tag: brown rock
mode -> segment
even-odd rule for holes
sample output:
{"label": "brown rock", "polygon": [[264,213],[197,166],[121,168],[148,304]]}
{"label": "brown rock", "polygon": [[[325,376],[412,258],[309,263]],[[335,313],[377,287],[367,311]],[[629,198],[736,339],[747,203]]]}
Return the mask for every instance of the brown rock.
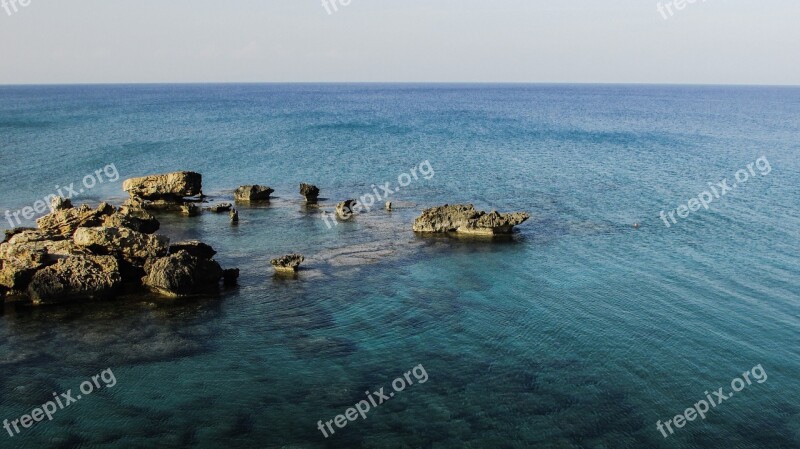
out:
{"label": "brown rock", "polygon": [[235,201],[239,202],[262,201],[267,201],[270,199],[270,195],[275,191],[269,187],[257,185],[245,185],[237,188],[234,194]]}
{"label": "brown rock", "polygon": [[501,214],[494,211],[490,213],[475,210],[474,205],[468,204],[466,205],[448,205],[427,209],[415,221],[413,228],[414,232],[435,233],[442,233],[453,232],[469,234],[486,235],[510,234],[514,227],[531,218],[529,214],[520,212]]}
{"label": "brown rock", "polygon": [[77,300],[94,299],[104,299],[113,296],[122,281],[117,260],[110,256],[74,256],[59,260],[56,264],[38,271],[33,277],[28,288],[28,293],[34,305]]}
{"label": "brown rock", "polygon": [[158,175],[153,175],[125,180],[123,184],[123,190],[129,193],[133,197],[138,197],[147,200],[178,200],[185,197],[195,196],[201,194],[202,190],[202,175],[194,172],[184,171]]}

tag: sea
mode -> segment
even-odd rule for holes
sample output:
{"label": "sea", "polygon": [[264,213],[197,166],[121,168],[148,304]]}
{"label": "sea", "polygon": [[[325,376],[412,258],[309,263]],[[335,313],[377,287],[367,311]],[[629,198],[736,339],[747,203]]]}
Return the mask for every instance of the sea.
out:
{"label": "sea", "polygon": [[[259,184],[275,189],[270,203],[236,204],[241,220],[234,226],[226,214],[205,213],[195,218],[159,211],[160,230],[174,242],[196,238],[212,245],[223,268],[240,268],[239,286],[203,296],[173,299],[132,291],[116,300],[33,307],[9,303],[0,308],[0,420],[15,421],[67,393],[75,400],[27,427],[0,429],[0,448],[514,449],[711,448],[800,448],[800,87],[744,86],[498,84],[186,84],[0,86],[0,229],[35,225],[48,195],[66,194],[74,204],[122,203],[124,179],[183,170],[200,172],[209,205],[232,201],[237,186]],[[532,217],[505,239],[414,234],[412,224],[424,209],[447,204],[473,204],[479,211],[528,212]],[[288,253],[301,253],[306,259],[296,276],[276,276],[269,260]],[[366,208],[345,222],[332,217],[337,202],[358,198]],[[320,203],[309,206],[299,194],[300,182],[320,187]]]}

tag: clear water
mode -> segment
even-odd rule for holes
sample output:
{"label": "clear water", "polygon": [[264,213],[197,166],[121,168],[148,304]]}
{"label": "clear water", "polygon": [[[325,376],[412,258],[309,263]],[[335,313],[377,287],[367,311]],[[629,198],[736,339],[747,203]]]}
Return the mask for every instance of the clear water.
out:
{"label": "clear water", "polygon": [[[232,227],[224,214],[187,218],[162,213],[162,232],[174,239],[199,238],[213,245],[223,266],[241,268],[240,288],[212,298],[173,300],[134,296],[113,302],[30,309],[7,305],[0,319],[0,418],[12,420],[107,368],[113,369],[118,385],[86,397],[13,438],[0,433],[0,448],[192,447],[197,448],[791,448],[800,447],[800,259],[800,149],[800,88],[522,85],[153,85],[141,86],[0,87],[0,212],[17,210],[112,163],[121,176],[83,192],[77,201],[123,200],[122,178],[179,170],[201,171],[206,192],[225,200],[237,185],[255,183],[273,186],[277,199],[268,206],[242,209],[240,226]],[[409,225],[425,206],[472,201],[478,208],[529,211],[533,216],[509,242],[415,237]],[[394,212],[377,209],[328,230],[320,214],[344,199],[363,195],[427,160],[436,172],[430,180],[420,177],[393,195]],[[430,380],[410,387],[326,440],[316,425],[332,418],[421,363]],[[769,379],[750,386],[665,440],[656,427],[735,378],[760,363]],[[756,176],[719,200],[667,229],[660,217],[764,155],[773,171]],[[307,255],[306,269],[295,279],[274,278],[268,259],[292,251]],[[321,208],[305,208],[296,190],[299,182],[313,182],[323,189]]]}

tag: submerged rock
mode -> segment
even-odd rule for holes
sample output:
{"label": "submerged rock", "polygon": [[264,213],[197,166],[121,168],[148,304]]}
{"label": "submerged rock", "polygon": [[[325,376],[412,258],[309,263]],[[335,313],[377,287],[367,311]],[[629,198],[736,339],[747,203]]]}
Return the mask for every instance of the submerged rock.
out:
{"label": "submerged rock", "polygon": [[337,204],[336,209],[336,214],[339,218],[343,220],[347,220],[352,217],[355,208],[357,204],[356,200],[349,199],[344,201]]}
{"label": "submerged rock", "polygon": [[306,201],[309,203],[316,203],[318,200],[318,195],[319,197],[320,190],[317,186],[304,183],[300,183],[300,194],[305,197]]}
{"label": "submerged rock", "polygon": [[290,254],[274,259],[270,261],[276,271],[281,272],[287,272],[292,273],[296,272],[299,268],[300,264],[305,260],[304,256],[297,254]]}
{"label": "submerged rock", "polygon": [[270,195],[275,191],[269,187],[257,185],[245,185],[237,188],[234,194],[235,201],[239,202],[262,201],[267,201],[270,199]]}
{"label": "submerged rock", "polygon": [[213,205],[207,208],[210,212],[214,213],[218,213],[229,212],[232,208],[232,204],[230,203],[218,203],[220,204]]}
{"label": "submerged rock", "polygon": [[216,261],[195,257],[185,250],[181,250],[174,254],[157,259],[149,263],[145,269],[147,273],[142,280],[143,285],[165,296],[176,297],[209,292],[217,289],[224,273],[221,267]]}
{"label": "submerged rock", "polygon": [[37,272],[33,277],[27,289],[33,305],[59,302],[90,299],[103,299],[111,297],[122,282],[118,261],[113,256],[75,256],[62,259],[55,264]]}
{"label": "submerged rock", "polygon": [[123,190],[132,196],[148,200],[158,200],[179,201],[183,198],[202,194],[202,175],[198,173],[186,171],[157,175],[153,175],[125,180],[123,184]]}
{"label": "submerged rock", "polygon": [[472,204],[465,205],[447,205],[426,209],[415,221],[413,228],[414,232],[433,233],[444,233],[453,232],[469,234],[486,235],[508,234],[512,233],[514,227],[524,222],[530,218],[530,214],[519,212],[501,214],[495,211],[488,213],[476,210]]}

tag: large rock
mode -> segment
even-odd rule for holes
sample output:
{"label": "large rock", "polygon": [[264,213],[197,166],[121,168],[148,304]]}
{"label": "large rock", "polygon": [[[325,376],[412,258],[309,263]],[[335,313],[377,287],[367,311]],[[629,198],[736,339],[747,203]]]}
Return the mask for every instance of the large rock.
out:
{"label": "large rock", "polygon": [[33,304],[37,305],[42,304],[89,299],[105,299],[113,296],[122,282],[118,261],[113,256],[74,256],[59,260],[56,264],[38,271],[33,277],[28,287],[28,293]]}
{"label": "large rock", "polygon": [[185,197],[189,197],[198,195],[202,193],[202,175],[194,172],[184,171],[158,175],[153,175],[125,180],[123,184],[123,190],[129,193],[133,197],[137,197],[149,200],[160,200],[177,201]]}
{"label": "large rock", "polygon": [[128,228],[102,227],[80,228],[75,232],[73,240],[76,245],[88,249],[96,254],[105,255],[115,255],[135,266],[143,266],[146,260],[166,256],[169,246],[169,240],[166,236],[145,234]]}
{"label": "large rock", "polygon": [[285,272],[292,273],[296,272],[299,268],[300,264],[304,261],[304,256],[297,254],[289,254],[276,259],[272,259],[271,263],[277,272]]}
{"label": "large rock", "polygon": [[174,254],[154,260],[147,265],[146,270],[147,274],[142,280],[143,284],[153,290],[165,296],[176,297],[209,292],[218,289],[220,280],[223,276],[223,270],[216,261],[204,259],[193,256],[186,251],[181,250]]}
{"label": "large rock", "polygon": [[155,217],[145,210],[123,206],[116,212],[104,218],[102,226],[105,227],[126,228],[146,234],[154,234],[160,227],[160,223]]}
{"label": "large rock", "polygon": [[308,203],[315,203],[318,201],[318,197],[321,190],[316,186],[310,184],[302,183],[300,185],[300,194],[303,195]]}
{"label": "large rock", "polygon": [[245,185],[237,188],[234,194],[235,201],[239,202],[260,201],[267,201],[270,199],[270,195],[275,191],[269,187],[257,185]]}
{"label": "large rock", "polygon": [[531,218],[529,214],[521,212],[501,214],[494,211],[490,213],[476,210],[472,204],[466,205],[447,205],[426,209],[421,216],[416,219],[412,229],[416,232],[431,233],[444,233],[453,232],[482,235],[511,234],[514,227]]}

